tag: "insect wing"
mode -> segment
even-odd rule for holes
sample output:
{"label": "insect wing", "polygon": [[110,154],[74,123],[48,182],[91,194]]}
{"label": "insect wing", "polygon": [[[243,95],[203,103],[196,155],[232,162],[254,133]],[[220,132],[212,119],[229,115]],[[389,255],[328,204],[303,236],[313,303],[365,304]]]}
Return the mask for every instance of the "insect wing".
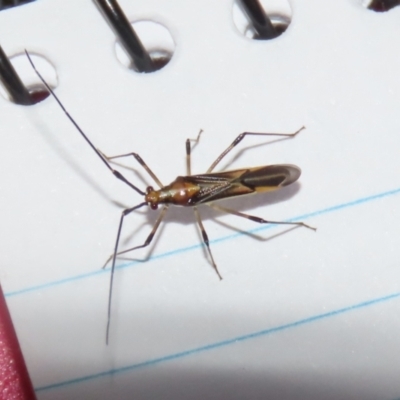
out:
{"label": "insect wing", "polygon": [[200,175],[193,175],[184,178],[189,182],[197,185],[200,189],[196,195],[192,198],[192,204],[198,204],[205,203],[225,198],[255,193],[275,190],[288,185],[294,182],[299,178],[301,171],[297,166],[291,165],[271,165],[269,166],[257,167],[223,172]]}
{"label": "insect wing", "polygon": [[254,189],[254,191],[259,192],[269,191],[278,189],[281,187],[287,186],[297,181],[301,173],[301,169],[294,165],[282,165],[274,165],[252,168],[250,169],[240,177],[241,181],[241,184]]}

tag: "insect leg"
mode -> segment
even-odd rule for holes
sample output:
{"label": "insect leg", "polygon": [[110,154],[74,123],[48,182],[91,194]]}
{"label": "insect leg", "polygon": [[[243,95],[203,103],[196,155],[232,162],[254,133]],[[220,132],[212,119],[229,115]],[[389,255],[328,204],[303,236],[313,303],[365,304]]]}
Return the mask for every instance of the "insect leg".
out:
{"label": "insect leg", "polygon": [[148,246],[151,242],[167,210],[168,206],[164,206],[158,217],[154,226],[151,232],[144,243],[144,244],[135,247],[118,253],[118,247],[121,234],[122,227],[125,216],[126,216],[133,211],[148,204],[144,202],[134,207],[124,210],[121,215],[120,223],[118,229],[114,252],[112,256],[112,262],[110,284],[109,291],[108,308],[107,317],[106,340],[106,344],[108,344],[109,338],[109,334],[111,315],[112,293],[114,276],[116,260],[118,254],[124,253]]}
{"label": "insect leg", "polygon": [[198,207],[193,207],[196,218],[198,224],[201,231],[202,236],[204,244],[205,244],[211,260],[213,267],[215,270],[221,281],[222,277],[219,272],[217,266],[215,262],[210,248],[208,236],[203,225],[199,212],[197,208]]}
{"label": "insect leg", "polygon": [[266,220],[262,218],[243,213],[242,213],[238,211],[227,208],[217,205],[213,203],[207,203],[207,205],[216,210],[221,211],[245,218],[258,223],[262,224],[267,223],[271,224],[290,225],[295,225],[304,227],[316,231],[316,228],[313,227],[306,224],[302,222],[296,222],[276,221]]}
{"label": "insect leg", "polygon": [[125,154],[120,155],[112,156],[111,157],[107,156],[99,150],[98,150],[104,158],[108,161],[112,160],[113,159],[131,156],[133,156],[138,162],[148,173],[159,186],[162,189],[163,185],[158,178],[139,155],[139,154],[133,152]]}
{"label": "insect leg", "polygon": [[203,131],[202,129],[201,129],[198,134],[197,138],[196,139],[192,139],[188,138],[186,141],[186,151],[187,171],[187,175],[191,175],[191,151],[192,149],[190,141],[196,142],[195,143],[193,147],[194,147],[199,143],[200,137]]}
{"label": "insect leg", "polygon": [[110,165],[107,160],[98,150],[87,136],[76,122],[68,112],[64,106],[36,68],[27,51],[25,49],[26,56],[27,54],[28,59],[34,70],[47,89],[54,98],[58,104],[65,114],[75,127],[81,135],[95,152],[107,167],[114,175],[115,177],[119,179],[125,183],[140,194],[145,196],[145,193],[127,180],[119,171],[113,169]]}
{"label": "insect leg", "polygon": [[302,130],[306,128],[304,126],[297,130],[296,132],[287,134],[281,133],[262,133],[248,132],[244,132],[238,135],[228,148],[221,153],[218,157],[211,165],[207,171],[206,173],[210,173],[223,158],[237,145],[243,140],[245,136],[249,135],[258,136],[273,136],[290,137],[294,137]]}

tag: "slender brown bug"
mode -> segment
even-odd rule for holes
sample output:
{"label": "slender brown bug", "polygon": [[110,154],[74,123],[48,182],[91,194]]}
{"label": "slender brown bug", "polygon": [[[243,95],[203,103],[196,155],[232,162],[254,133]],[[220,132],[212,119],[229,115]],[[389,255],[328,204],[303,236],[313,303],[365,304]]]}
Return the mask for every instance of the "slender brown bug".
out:
{"label": "slender brown bug", "polygon": [[[314,230],[316,229],[302,222],[288,222],[267,220],[214,204],[215,201],[227,198],[275,190],[293,183],[300,177],[301,171],[297,166],[288,164],[263,166],[214,173],[212,172],[223,158],[248,135],[259,136],[295,137],[304,127],[293,133],[265,133],[243,132],[221,153],[204,174],[196,175],[191,175],[191,159],[192,141],[199,142],[202,131],[200,131],[196,139],[186,139],[186,150],[187,176],[179,176],[169,185],[164,186],[153,172],[137,153],[128,153],[111,157],[107,156],[97,149],[70,115],[61,102],[37,70],[26,50],[24,50],[35,72],[57,102],[66,115],[86,141],[116,178],[122,181],[144,197],[144,201],[137,205],[123,210],[121,215],[113,254],[108,259],[105,266],[112,260],[109,294],[106,336],[106,343],[108,343],[109,335],[113,281],[117,256],[149,245],[153,238],[170,205],[192,207],[205,245],[213,267],[219,278],[222,279],[215,262],[210,248],[208,236],[204,228],[197,206],[204,204],[216,210],[235,215],[262,224],[266,223],[301,226]],[[149,235],[143,244],[122,251],[118,251],[119,244],[124,218],[133,211],[148,205],[151,209],[156,210],[162,204],[161,211]],[[110,161],[114,159],[131,156],[134,158],[149,174],[159,187],[158,191],[149,185],[144,192],[130,182],[118,171],[111,167]]]}

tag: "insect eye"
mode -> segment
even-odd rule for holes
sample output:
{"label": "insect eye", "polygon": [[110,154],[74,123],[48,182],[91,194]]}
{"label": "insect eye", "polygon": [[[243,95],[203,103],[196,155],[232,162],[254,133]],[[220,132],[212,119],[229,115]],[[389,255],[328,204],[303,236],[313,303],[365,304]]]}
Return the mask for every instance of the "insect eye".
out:
{"label": "insect eye", "polygon": [[152,186],[148,186],[146,189],[146,193],[148,194],[154,191],[154,188]]}
{"label": "insect eye", "polygon": [[158,208],[158,204],[157,204],[151,203],[153,204],[150,204],[151,209],[153,210],[157,210]]}

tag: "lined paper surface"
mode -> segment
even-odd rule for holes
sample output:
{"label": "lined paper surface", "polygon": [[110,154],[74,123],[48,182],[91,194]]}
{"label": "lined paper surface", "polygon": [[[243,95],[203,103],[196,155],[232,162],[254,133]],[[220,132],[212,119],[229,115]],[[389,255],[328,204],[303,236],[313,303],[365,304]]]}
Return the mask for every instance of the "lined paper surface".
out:
{"label": "lined paper surface", "polygon": [[[315,231],[257,224],[204,207],[200,210],[223,281],[219,281],[207,258],[191,209],[171,209],[151,246],[119,260],[115,281],[109,346],[104,345],[110,270],[100,269],[113,250],[121,209],[140,203],[143,199],[111,175],[51,98],[33,107],[16,106],[0,97],[3,142],[1,151],[1,249],[0,277],[35,388],[39,399],[180,399],[315,399],[397,399],[400,395],[398,350],[400,325],[400,193],[400,123],[398,111],[400,102],[399,7],[381,15],[365,9],[356,1],[291,1],[292,23],[280,38],[267,42],[244,39],[232,23],[232,2],[119,1],[131,20],[150,19],[166,25],[175,41],[175,52],[170,64],[158,73],[143,75],[127,71],[114,57],[114,37],[92,2],[43,0],[0,13],[0,34],[5,52],[10,55],[26,49],[45,56],[56,68],[59,83],[56,91],[66,107],[97,147],[109,156],[137,151],[164,184],[185,173],[185,139],[205,130],[192,155],[192,173],[203,173],[241,131],[292,132],[305,125],[306,129],[294,139],[278,141],[249,137],[219,165],[219,170],[271,164],[296,164],[303,170],[299,182],[277,192],[224,201],[225,206],[270,220],[301,221],[319,228]],[[120,248],[128,248],[144,242],[158,213],[145,209],[127,217]],[[155,184],[133,159],[115,166],[140,188]]]}

